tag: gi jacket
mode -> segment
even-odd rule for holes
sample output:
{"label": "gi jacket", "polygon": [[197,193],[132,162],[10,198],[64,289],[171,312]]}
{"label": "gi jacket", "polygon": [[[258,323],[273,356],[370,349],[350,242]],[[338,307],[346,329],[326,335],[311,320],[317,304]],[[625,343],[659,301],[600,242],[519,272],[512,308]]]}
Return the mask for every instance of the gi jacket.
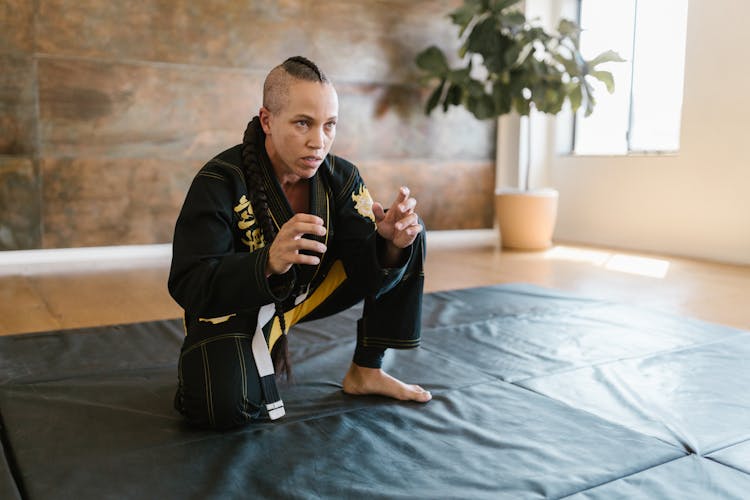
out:
{"label": "gi jacket", "polygon": [[[265,276],[269,245],[264,240],[249,199],[241,156],[242,146],[238,145],[225,151],[207,163],[194,178],[176,224],[173,245],[173,256],[168,285],[170,294],[183,308],[187,336],[184,348],[209,336],[242,332],[253,334],[260,306],[279,300],[283,302],[285,311],[294,308],[294,298],[305,290],[311,295],[335,265],[346,273],[345,279],[355,280],[368,295],[377,296],[388,291],[400,281],[411,258],[422,258],[421,253],[406,248],[401,268],[382,268],[377,255],[384,240],[377,234],[370,195],[356,167],[342,158],[328,155],[310,182],[310,213],[322,218],[327,229],[326,235],[317,239],[324,242],[328,249],[318,266],[294,265],[285,275]],[[270,210],[277,230],[294,215],[265,155],[262,171]]]}

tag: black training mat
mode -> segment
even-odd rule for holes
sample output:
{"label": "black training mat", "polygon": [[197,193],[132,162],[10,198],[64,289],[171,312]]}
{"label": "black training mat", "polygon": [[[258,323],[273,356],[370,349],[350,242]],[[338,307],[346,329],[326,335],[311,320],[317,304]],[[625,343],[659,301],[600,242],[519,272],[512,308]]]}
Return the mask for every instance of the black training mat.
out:
{"label": "black training mat", "polygon": [[288,414],[279,421],[258,423],[235,431],[220,433],[189,429],[171,406],[176,384],[176,361],[183,334],[181,320],[174,320],[4,337],[0,337],[0,407],[3,454],[0,458],[0,499],[286,498],[435,499],[560,498],[748,498],[750,492],[750,332],[527,285],[505,285],[429,294],[424,297],[422,348],[387,353],[384,368],[395,376],[428,387],[434,399],[425,405],[374,397],[351,397],[342,393],[340,383],[352,356],[358,307],[333,317],[296,326],[289,335],[296,382],[279,385]]}

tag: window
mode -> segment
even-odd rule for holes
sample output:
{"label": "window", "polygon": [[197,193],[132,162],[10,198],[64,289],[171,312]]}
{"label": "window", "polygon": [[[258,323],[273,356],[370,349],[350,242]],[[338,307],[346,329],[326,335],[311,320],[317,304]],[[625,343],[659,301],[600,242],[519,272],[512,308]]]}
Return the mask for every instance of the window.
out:
{"label": "window", "polygon": [[683,86],[687,14],[687,0],[619,0],[615,2],[596,0],[579,0],[579,13],[582,32],[580,40],[583,57],[589,59],[605,50],[613,49],[626,59],[626,63],[611,63],[607,69],[614,74],[615,92],[610,95],[599,81],[594,85],[597,104],[591,116],[585,118],[581,111],[575,116],[573,146],[575,154],[624,154],[632,152],[673,152],[679,149],[680,126]]}

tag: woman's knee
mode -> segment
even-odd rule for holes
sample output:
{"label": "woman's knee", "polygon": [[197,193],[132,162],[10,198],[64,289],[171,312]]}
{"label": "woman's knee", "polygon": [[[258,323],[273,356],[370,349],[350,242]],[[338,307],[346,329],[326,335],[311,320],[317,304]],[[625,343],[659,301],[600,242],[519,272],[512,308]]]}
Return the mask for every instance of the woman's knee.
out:
{"label": "woman's knee", "polygon": [[192,426],[222,430],[239,427],[258,418],[261,412],[262,397],[259,379],[252,355],[249,342],[242,339],[224,339],[203,344],[184,352],[181,357],[179,367],[179,385],[175,405]]}
{"label": "woman's knee", "polygon": [[202,396],[192,397],[188,396],[189,390],[181,389],[182,395],[177,397],[180,401],[176,406],[179,412],[183,414],[189,424],[194,427],[218,430],[228,430],[240,427],[257,420],[261,415],[260,402],[251,402],[242,393],[232,394],[227,393],[215,394],[208,398]]}

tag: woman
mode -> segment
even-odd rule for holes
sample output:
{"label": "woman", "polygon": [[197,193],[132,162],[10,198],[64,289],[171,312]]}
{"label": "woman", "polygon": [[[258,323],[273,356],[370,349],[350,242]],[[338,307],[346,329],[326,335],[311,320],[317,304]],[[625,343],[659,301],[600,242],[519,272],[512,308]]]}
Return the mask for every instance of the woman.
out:
{"label": "woman", "polygon": [[335,136],[339,102],[333,85],[312,61],[294,56],[272,70],[264,83],[262,108],[245,130],[243,143],[227,150],[208,162],[195,177],[176,224],[169,284],[170,293],[185,310],[186,337],[181,351],[175,407],[194,425],[226,430],[258,419],[279,418],[285,411],[276,389],[274,372],[290,373],[286,333],[293,324],[334,314],[365,299],[364,312],[357,325],[357,343],[352,363],[342,382],[347,394],[379,394],[402,400],[427,402],[432,396],[419,386],[404,383],[381,371],[382,359],[386,348],[413,348],[419,344],[425,232],[414,209],[417,202],[403,186],[389,210],[373,202],[354,164],[329,154]]}

